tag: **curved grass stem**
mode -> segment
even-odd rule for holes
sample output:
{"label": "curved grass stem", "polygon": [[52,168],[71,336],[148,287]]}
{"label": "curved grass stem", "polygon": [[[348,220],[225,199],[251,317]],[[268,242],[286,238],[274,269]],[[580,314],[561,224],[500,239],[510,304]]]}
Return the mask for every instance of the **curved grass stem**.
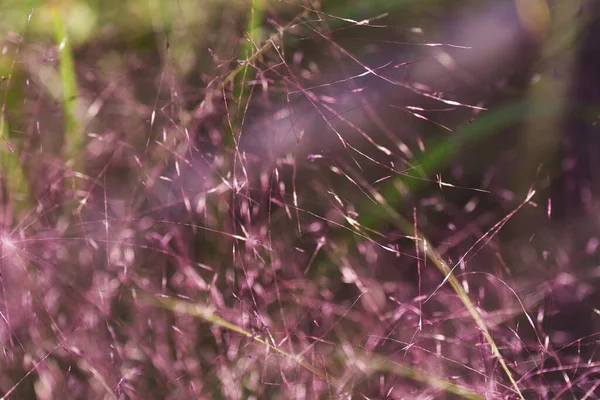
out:
{"label": "curved grass stem", "polygon": [[[169,298],[152,296],[142,296],[142,300],[148,304],[199,318],[209,323],[239,334],[246,337],[259,344],[263,345],[309,372],[333,387],[339,392],[344,389],[338,379],[332,377],[326,372],[306,362],[299,357],[280,348],[275,343],[271,343],[237,325],[218,316],[207,306]],[[469,389],[433,376],[423,371],[397,363],[373,354],[360,355],[356,361],[380,372],[386,372],[418,382],[437,389],[443,390],[466,399],[475,400],[484,399],[481,395]]]}

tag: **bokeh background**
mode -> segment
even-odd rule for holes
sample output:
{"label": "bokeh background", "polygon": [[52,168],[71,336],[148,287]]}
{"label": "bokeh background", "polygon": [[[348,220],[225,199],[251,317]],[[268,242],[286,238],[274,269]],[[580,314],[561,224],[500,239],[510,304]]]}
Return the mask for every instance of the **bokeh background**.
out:
{"label": "bokeh background", "polygon": [[1,1],[0,9],[0,394],[10,399],[361,398],[598,398],[598,355],[598,177],[600,154],[597,123],[600,94],[600,6],[597,1],[547,0],[441,0],[299,1],[238,0]]}

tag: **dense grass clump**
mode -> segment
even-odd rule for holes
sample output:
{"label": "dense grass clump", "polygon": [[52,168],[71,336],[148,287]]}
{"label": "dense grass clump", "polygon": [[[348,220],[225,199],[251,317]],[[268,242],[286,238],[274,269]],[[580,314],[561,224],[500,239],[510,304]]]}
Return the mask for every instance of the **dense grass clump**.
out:
{"label": "dense grass clump", "polygon": [[2,399],[182,399],[345,398],[590,399],[600,397],[598,229],[598,136],[600,8],[593,2],[531,0],[475,1],[266,1],[141,0],[92,2],[68,0],[29,5],[5,1],[0,7],[0,386]]}

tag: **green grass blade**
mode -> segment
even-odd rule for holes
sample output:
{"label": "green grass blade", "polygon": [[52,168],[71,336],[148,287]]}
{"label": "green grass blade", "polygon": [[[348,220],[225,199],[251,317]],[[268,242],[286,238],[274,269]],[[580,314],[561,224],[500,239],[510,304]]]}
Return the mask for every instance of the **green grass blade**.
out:
{"label": "green grass blade", "polygon": [[[0,114],[0,194],[3,189],[2,185],[4,185],[8,196],[7,200],[0,195],[0,207],[10,204],[18,220],[31,208],[31,196],[29,182],[19,159],[19,154],[10,140],[9,133],[9,127],[4,115]],[[3,223],[10,223],[8,220]]]}
{"label": "green grass blade", "polygon": [[444,281],[447,281],[458,296],[490,347],[492,353],[498,361],[509,380],[519,398],[524,399],[524,398],[506,362],[500,352],[484,321],[479,312],[458,280],[449,266],[421,232],[415,229],[413,225],[396,211],[379,192],[361,177],[357,173],[353,172],[354,177],[369,193],[379,204],[387,216],[387,220],[408,236],[417,236],[419,247],[444,276]]}
{"label": "green grass blade", "polygon": [[59,6],[55,2],[52,5],[52,14],[55,40],[59,51],[59,68],[60,80],[62,88],[62,102],[65,124],[65,157],[67,161],[72,162],[76,165],[81,154],[83,143],[83,139],[80,112],[80,102],[74,61],[71,44],[66,27],[62,18]]}
{"label": "green grass blade", "polygon": [[[413,162],[414,168],[405,174],[398,176],[382,187],[379,193],[390,207],[394,209],[400,205],[402,200],[400,193],[397,188],[401,186],[410,191],[416,191],[429,181],[422,179],[430,177],[457,157],[464,148],[512,126],[527,118],[543,118],[551,116],[562,109],[562,103],[549,101],[534,107],[532,102],[526,100],[512,103],[496,110],[485,112],[472,123],[465,126],[457,132],[436,144],[431,146],[429,150]],[[372,229],[387,220],[387,212],[379,208],[370,206],[370,202],[361,207],[363,211],[359,220],[360,224]]]}

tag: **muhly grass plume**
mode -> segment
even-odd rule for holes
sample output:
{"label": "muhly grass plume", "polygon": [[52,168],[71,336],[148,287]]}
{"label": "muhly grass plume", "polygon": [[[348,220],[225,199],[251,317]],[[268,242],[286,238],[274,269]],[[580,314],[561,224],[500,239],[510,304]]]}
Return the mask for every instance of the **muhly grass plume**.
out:
{"label": "muhly grass plume", "polygon": [[[49,8],[29,10],[23,30],[3,38],[1,104],[0,203],[0,397],[9,399],[355,398],[592,399],[600,395],[600,362],[596,353],[598,332],[597,233],[593,207],[561,219],[555,214],[566,202],[554,182],[563,171],[551,165],[528,166],[520,133],[570,119],[563,91],[578,74],[567,74],[557,90],[548,64],[559,61],[577,70],[576,39],[553,46],[567,27],[530,16],[572,10],[507,1],[486,5],[432,3],[431,8],[397,6],[374,0],[373,16],[347,2],[273,5],[257,0],[214,8],[212,26],[236,25],[215,35],[190,35],[198,27],[182,8],[166,6],[163,17],[153,3],[146,26],[140,14],[123,26],[103,18],[103,11],[79,3],[81,15],[96,12],[97,36],[72,46],[67,12],[58,1]],[[52,45],[27,31],[53,16]],[[572,19],[582,30],[596,23],[592,8],[587,21]]]}

